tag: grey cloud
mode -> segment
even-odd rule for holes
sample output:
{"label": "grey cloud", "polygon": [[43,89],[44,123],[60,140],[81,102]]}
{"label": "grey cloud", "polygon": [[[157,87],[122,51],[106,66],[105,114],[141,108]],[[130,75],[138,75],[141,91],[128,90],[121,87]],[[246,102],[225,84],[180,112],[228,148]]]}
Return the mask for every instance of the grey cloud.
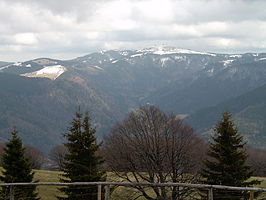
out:
{"label": "grey cloud", "polygon": [[42,15],[43,12],[50,12],[54,15],[58,15],[65,16],[70,15],[75,17],[77,22],[81,22],[85,20],[92,15],[99,5],[100,5],[106,0],[79,0],[75,1],[71,0],[11,0],[13,1],[5,0],[0,0],[0,2],[5,2],[11,6],[13,5],[18,6],[31,8],[41,15]]}
{"label": "grey cloud", "polygon": [[32,6],[36,6],[42,9],[44,8],[50,10],[55,11],[53,12],[59,13],[70,12],[74,10],[79,10],[87,8],[91,8],[86,6],[95,4],[97,2],[101,2],[101,0],[79,0],[75,1],[71,0],[29,0],[13,0],[11,1],[7,0],[3,0],[10,4],[12,4],[16,3],[21,5]]}
{"label": "grey cloud", "polygon": [[237,21],[258,20],[265,20],[266,18],[265,10],[266,6],[265,2],[259,1],[255,1],[251,3],[243,1],[235,1],[225,0],[221,1],[217,0],[207,1],[205,2],[199,1],[194,4],[190,4],[187,8],[189,13],[186,23],[192,22],[197,23],[209,21],[232,21],[239,22]]}
{"label": "grey cloud", "polygon": [[[105,12],[105,9],[109,9],[110,4],[116,0],[25,0],[0,0],[0,51],[3,58],[7,58],[8,54],[22,58],[29,58],[32,56],[46,56],[53,57],[57,55],[61,57],[79,55],[103,48],[141,48],[159,43],[173,45],[183,48],[208,51],[245,51],[254,50],[261,51],[265,49],[261,41],[266,41],[266,2],[262,0],[161,0],[124,0],[120,2],[128,2],[129,8],[125,10],[120,10],[118,2],[109,13],[100,13],[97,11]],[[36,35],[36,42],[30,46],[21,44],[14,40],[15,35],[22,33],[27,33]],[[145,1],[155,1],[159,6],[155,13],[140,9],[137,5]],[[169,13],[161,11],[160,2],[163,6],[167,3],[171,5]]]}

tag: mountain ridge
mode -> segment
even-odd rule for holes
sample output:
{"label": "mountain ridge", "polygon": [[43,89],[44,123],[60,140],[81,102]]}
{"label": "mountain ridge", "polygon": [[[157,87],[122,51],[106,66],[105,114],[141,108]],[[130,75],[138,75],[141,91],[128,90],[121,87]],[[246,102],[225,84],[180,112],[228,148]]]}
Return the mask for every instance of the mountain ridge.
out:
{"label": "mountain ridge", "polygon": [[266,84],[248,92],[244,94],[227,100],[217,105],[210,107],[205,108],[197,111],[187,118],[186,121],[192,125],[198,132],[204,135],[208,135],[212,132],[211,130],[214,126],[216,121],[220,120],[221,114],[222,112],[229,111],[233,116],[236,126],[239,130],[239,132],[243,134],[250,145],[257,146],[255,147],[265,148],[266,134],[265,135],[266,121]]}
{"label": "mountain ridge", "polygon": [[[78,106],[89,111],[93,119],[93,124],[98,128],[97,135],[99,139],[108,133],[113,125],[124,118],[129,111],[147,103],[159,106],[163,111],[178,114],[192,115],[198,110],[217,105],[227,100],[244,94],[266,84],[266,53],[226,54],[219,54],[180,49],[172,47],[158,47],[139,50],[100,51],[68,60],[61,60],[45,58],[37,58],[33,60],[17,63],[9,63],[0,67],[0,81],[2,81],[2,88],[10,86],[10,90],[3,89],[0,100],[3,105],[0,109],[2,116],[0,120],[0,137],[7,138],[7,127],[11,127],[16,120],[20,123],[18,129],[24,130],[22,134],[25,141],[34,146],[35,140],[39,140],[38,147],[46,153],[53,145],[63,142],[62,133],[66,131],[69,122]],[[4,78],[11,77],[18,86],[11,87],[12,83]],[[36,93],[30,93],[31,89]],[[55,72],[52,77],[51,71]]]}

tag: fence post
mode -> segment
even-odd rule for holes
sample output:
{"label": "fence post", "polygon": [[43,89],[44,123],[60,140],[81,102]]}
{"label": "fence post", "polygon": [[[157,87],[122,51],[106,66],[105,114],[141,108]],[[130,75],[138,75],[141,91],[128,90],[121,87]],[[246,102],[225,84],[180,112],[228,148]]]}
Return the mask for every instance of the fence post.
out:
{"label": "fence post", "polygon": [[97,200],[101,200],[102,191],[101,190],[102,186],[100,185],[98,185],[98,193]]}
{"label": "fence post", "polygon": [[11,185],[10,188],[10,195],[9,199],[12,200],[14,200],[14,186]]}
{"label": "fence post", "polygon": [[110,186],[109,185],[105,185],[104,187],[105,191],[105,200],[109,200],[110,198],[109,199],[110,195]]}
{"label": "fence post", "polygon": [[211,189],[208,189],[208,200],[213,200],[213,188],[209,188]]}
{"label": "fence post", "polygon": [[250,195],[249,200],[254,200],[254,191],[250,191]]}

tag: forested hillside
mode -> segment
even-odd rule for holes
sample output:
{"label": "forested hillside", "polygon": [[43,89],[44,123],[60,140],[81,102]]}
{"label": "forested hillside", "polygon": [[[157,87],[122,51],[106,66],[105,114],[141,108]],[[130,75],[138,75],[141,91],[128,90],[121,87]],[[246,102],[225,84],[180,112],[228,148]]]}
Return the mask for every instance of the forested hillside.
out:
{"label": "forested hillside", "polygon": [[[111,126],[122,119],[130,111],[141,105],[153,104],[159,107],[164,111],[191,117],[189,120],[199,133],[203,133],[211,127],[225,108],[231,111],[241,130],[245,130],[246,135],[252,144],[257,144],[264,139],[263,128],[266,124],[264,119],[265,113],[263,98],[263,89],[266,82],[266,54],[219,54],[179,49],[172,47],[164,47],[160,48],[149,48],[140,50],[104,51],[94,53],[71,60],[58,60],[46,58],[41,58],[19,63],[1,63],[0,72],[0,135],[3,141],[7,138],[9,129],[15,125],[26,143],[33,145],[46,152],[54,145],[63,142],[62,134],[66,131],[68,123],[79,105],[84,110],[88,110],[97,129],[96,137],[100,138],[104,135],[109,134]],[[255,98],[255,93],[259,96]]]}

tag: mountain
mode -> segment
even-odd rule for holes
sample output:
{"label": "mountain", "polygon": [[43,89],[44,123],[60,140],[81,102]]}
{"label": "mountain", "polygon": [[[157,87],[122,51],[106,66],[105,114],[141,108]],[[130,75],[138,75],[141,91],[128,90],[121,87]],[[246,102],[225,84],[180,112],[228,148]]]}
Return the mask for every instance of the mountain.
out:
{"label": "mountain", "polygon": [[216,105],[251,91],[266,84],[266,53],[256,54],[251,53],[241,54],[220,54],[181,49],[170,47],[158,47],[139,50],[116,50],[96,52],[70,60],[60,60],[43,58],[17,63],[6,63],[0,66],[0,95],[0,136],[4,141],[8,136],[7,132],[13,125],[17,126],[25,142],[37,147],[46,153],[54,145],[63,142],[62,133],[66,131],[67,126],[78,106],[83,110],[88,110],[97,129],[98,139],[109,132],[111,126],[122,119],[131,110],[148,103],[156,105],[168,112],[172,112],[176,114],[193,115],[197,110]]}
{"label": "mountain", "polygon": [[[96,106],[100,104],[94,97],[91,97],[87,94],[85,89],[76,90],[78,87],[73,83],[66,82],[63,80],[58,80],[54,83],[47,79],[43,79],[37,78],[31,79],[23,77],[6,74],[0,74],[0,89],[1,103],[0,110],[1,110],[0,125],[1,129],[0,136],[7,139],[10,128],[15,125],[20,132],[22,137],[26,142],[43,150],[48,149],[54,144],[62,142],[62,134],[72,117],[78,105],[82,107],[86,100],[86,106],[89,106],[94,103],[93,108],[95,113],[100,113],[103,117],[105,112],[100,109],[104,106]],[[77,98],[77,96],[84,97],[84,101]],[[110,118],[109,121],[113,121]]]}
{"label": "mountain", "polygon": [[11,63],[8,62],[0,61],[0,67],[6,66],[7,65]]}
{"label": "mountain", "polygon": [[194,113],[186,119],[197,131],[208,137],[211,132],[211,130],[217,122],[221,117],[221,113],[225,111],[230,111],[233,116],[234,116],[234,120],[241,134],[244,135],[249,144],[261,148],[265,148],[266,136],[265,132],[266,128],[266,84],[242,95],[232,98],[221,103],[217,105],[199,110]]}
{"label": "mountain", "polygon": [[186,61],[179,63],[181,69],[185,68],[186,70],[180,71],[176,76],[180,78],[178,79],[153,93],[146,99],[152,99],[155,104],[161,106],[164,110],[185,113],[191,113],[195,110],[217,104],[227,99],[244,93],[262,85],[265,83],[265,77],[266,71],[264,58],[266,55],[264,54],[259,55],[255,54],[244,54],[242,55],[217,55],[214,57],[209,57],[197,55],[190,55]]}

